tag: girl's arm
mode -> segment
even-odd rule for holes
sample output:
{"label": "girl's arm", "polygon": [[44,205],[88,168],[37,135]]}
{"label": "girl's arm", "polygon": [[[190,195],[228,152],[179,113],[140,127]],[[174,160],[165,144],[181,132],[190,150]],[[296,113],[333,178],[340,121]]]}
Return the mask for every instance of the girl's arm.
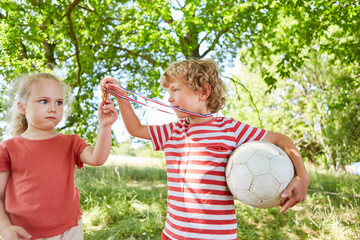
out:
{"label": "girl's arm", "polygon": [[98,166],[104,164],[108,157],[110,152],[111,144],[112,140],[111,131],[111,127],[113,123],[117,120],[118,114],[116,110],[112,101],[108,99],[100,104],[98,112],[99,122],[99,129],[97,138],[96,143],[94,147],[90,146],[85,147],[83,151],[80,156],[80,160],[84,163],[89,165]]}
{"label": "girl's arm", "polygon": [[263,140],[274,144],[284,150],[286,154],[290,157],[295,169],[295,175],[294,179],[290,182],[288,186],[280,196],[286,200],[281,204],[282,208],[280,211],[281,214],[298,203],[305,200],[308,187],[309,183],[309,177],[306,169],[301,157],[300,153],[292,141],[286,136],[282,134],[269,131],[266,135]]}
{"label": "girl's arm", "polygon": [[[120,112],[125,126],[129,134],[135,137],[136,137],[149,140],[151,139],[150,134],[146,125],[141,124],[139,119],[136,115],[130,103],[126,100],[114,95],[116,97],[119,107]],[[118,85],[117,81],[113,78],[111,77],[107,77],[103,79],[102,78],[100,86],[102,87],[102,88],[106,86],[106,88],[110,89],[110,90],[126,96],[127,95],[125,91],[113,87],[109,85],[106,84],[110,83],[113,84]]]}
{"label": "girl's arm", "polygon": [[18,239],[21,237],[26,239],[30,239],[31,238],[30,234],[21,227],[19,226],[15,226],[11,224],[9,217],[5,209],[5,194],[7,182],[10,175],[10,172],[0,172],[0,237],[1,235],[3,240],[11,240]]}

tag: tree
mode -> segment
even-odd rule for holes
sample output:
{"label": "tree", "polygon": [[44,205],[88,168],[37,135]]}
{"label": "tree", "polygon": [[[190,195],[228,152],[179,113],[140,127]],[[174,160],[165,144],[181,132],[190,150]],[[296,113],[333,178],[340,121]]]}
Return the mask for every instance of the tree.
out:
{"label": "tree", "polygon": [[[225,64],[232,64],[239,56],[244,63],[250,61],[271,89],[275,88],[277,79],[289,78],[290,74],[301,68],[304,62],[314,51],[335,56],[332,61],[339,61],[353,70],[352,75],[359,75],[359,38],[358,23],[359,1],[300,1],[296,0],[282,1],[271,0],[266,2],[233,0],[184,0],[180,1],[150,0],[127,1],[123,0],[72,0],[43,1],[25,0],[21,1],[3,0],[0,3],[0,76],[3,80],[2,86],[7,93],[6,86],[12,84],[14,78],[21,74],[31,71],[42,71],[46,69],[59,73],[72,88],[75,96],[72,113],[66,123],[64,130],[78,133],[90,140],[95,137],[96,121],[94,114],[98,104],[94,93],[98,88],[99,81],[103,76],[112,75],[128,88],[153,97],[161,94],[158,81],[160,75],[170,62],[179,59],[193,57],[201,58],[208,57],[214,58],[223,70]],[[247,49],[238,56],[240,48]],[[266,68],[275,64],[273,68]]]}
{"label": "tree", "polygon": [[[279,20],[282,24],[266,26],[259,26],[259,34],[253,39],[252,46],[243,50],[241,57],[242,61],[251,67],[252,71],[260,73],[269,87],[268,93],[280,86],[282,91],[297,95],[298,97],[281,97],[288,106],[283,106],[284,115],[280,111],[278,116],[290,115],[287,117],[274,119],[283,120],[288,119],[287,125],[292,127],[294,132],[298,127],[305,133],[313,133],[307,136],[307,142],[301,143],[304,152],[309,160],[325,162],[337,167],[349,162],[358,161],[359,155],[358,140],[355,132],[359,131],[359,76],[360,50],[359,45],[360,37],[358,29],[359,20],[358,15],[360,8],[359,1],[286,1],[282,8],[278,8]],[[283,80],[294,83],[290,89],[279,83]],[[297,89],[303,90],[297,93]],[[301,135],[295,135],[301,139]],[[313,130],[309,131],[313,125]]]}
{"label": "tree", "polygon": [[161,91],[158,81],[160,74],[169,63],[177,59],[193,57],[201,58],[208,57],[215,58],[221,66],[234,61],[239,47],[247,45],[258,32],[258,24],[271,25],[276,22],[277,1],[264,3],[223,0],[209,1],[166,1],[162,0],[144,1],[127,1],[91,0],[84,2],[77,0],[40,1],[26,0],[17,2],[9,0],[3,0],[0,4],[0,17],[1,21],[0,40],[0,75],[9,86],[18,74],[47,69],[58,70],[66,81],[73,89],[75,97],[72,114],[67,121],[65,129],[83,135],[90,139],[94,137],[95,123],[93,116],[97,101],[94,97],[94,92],[101,78],[107,75],[112,75],[129,88],[146,94],[153,97],[159,95]]}
{"label": "tree", "polygon": [[[357,133],[360,129],[360,120],[359,116],[360,100],[359,96],[360,88],[360,83],[356,77],[350,75],[346,67],[340,64],[336,65],[331,64],[331,58],[321,55],[315,55],[305,61],[301,69],[286,79],[278,81],[277,88],[270,93],[265,94],[266,86],[259,75],[248,73],[246,68],[242,69],[245,75],[232,78],[237,94],[230,95],[230,100],[226,110],[226,114],[247,123],[273,131],[284,133],[290,137],[300,149],[304,157],[310,162],[323,164],[337,168],[349,163],[358,161],[360,150]],[[253,93],[250,98],[248,92]]]}
{"label": "tree", "polygon": [[[243,62],[247,62],[249,56],[252,58],[252,68],[261,73],[262,78],[267,82],[271,89],[275,88],[277,79],[282,79],[290,77],[291,73],[296,72],[302,67],[306,59],[315,54],[325,54],[331,57],[331,65],[339,62],[352,70],[352,75],[359,75],[360,50],[359,46],[360,34],[358,30],[359,20],[358,14],[360,10],[360,2],[344,0],[338,1],[328,1],[324,0],[316,1],[307,1],[290,0],[283,2],[283,7],[278,9],[279,24],[270,26],[264,25],[260,26],[259,34],[253,40],[253,45],[246,49],[246,53],[240,56]],[[277,66],[268,68],[264,66],[273,66],[274,63]]]}

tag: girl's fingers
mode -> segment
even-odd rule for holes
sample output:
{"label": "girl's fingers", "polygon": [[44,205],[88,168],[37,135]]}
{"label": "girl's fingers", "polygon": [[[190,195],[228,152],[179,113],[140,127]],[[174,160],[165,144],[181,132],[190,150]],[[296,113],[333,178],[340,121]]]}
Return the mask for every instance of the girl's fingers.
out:
{"label": "girl's fingers", "polygon": [[114,104],[112,100],[108,99],[107,99],[102,102],[103,104],[103,106],[110,105],[110,106],[114,106]]}
{"label": "girl's fingers", "polygon": [[117,112],[115,108],[112,100],[109,99],[101,103],[100,107],[101,107],[103,113],[117,113]]}

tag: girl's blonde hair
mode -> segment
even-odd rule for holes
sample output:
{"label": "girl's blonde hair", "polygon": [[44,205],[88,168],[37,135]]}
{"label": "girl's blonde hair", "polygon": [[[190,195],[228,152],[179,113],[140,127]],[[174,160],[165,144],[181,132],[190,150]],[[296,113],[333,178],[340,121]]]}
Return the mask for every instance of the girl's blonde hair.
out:
{"label": "girl's blonde hair", "polygon": [[224,96],[226,91],[225,85],[220,77],[220,74],[217,63],[211,59],[203,59],[199,60],[193,59],[186,60],[182,60],[171,63],[162,75],[160,81],[161,87],[167,88],[171,82],[176,77],[181,78],[189,87],[195,91],[201,90],[208,83],[211,87],[211,92],[207,100],[207,104],[209,109],[212,113],[216,113],[222,108],[224,107],[226,100]]}
{"label": "girl's blonde hair", "polygon": [[7,120],[9,128],[6,129],[12,136],[16,136],[22,134],[27,129],[28,125],[25,115],[20,113],[18,106],[18,102],[25,106],[28,100],[29,96],[31,92],[31,86],[35,84],[40,80],[45,79],[52,80],[58,82],[62,89],[64,93],[64,107],[69,106],[71,102],[71,90],[69,86],[59,79],[53,75],[48,73],[35,73],[26,75],[16,79],[15,83],[11,92],[10,93],[14,98],[8,100],[12,102],[8,113]]}

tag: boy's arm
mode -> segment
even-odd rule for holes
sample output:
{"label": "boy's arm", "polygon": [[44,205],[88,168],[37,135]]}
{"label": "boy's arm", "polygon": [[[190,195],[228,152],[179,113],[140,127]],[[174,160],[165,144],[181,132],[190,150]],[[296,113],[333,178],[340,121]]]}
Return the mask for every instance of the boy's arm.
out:
{"label": "boy's arm", "polygon": [[27,239],[31,238],[30,234],[21,227],[19,226],[15,226],[11,224],[9,217],[5,209],[5,195],[6,187],[10,173],[11,172],[0,172],[0,236],[2,236],[2,239],[5,240],[17,239],[20,237]]}
{"label": "boy's arm", "polygon": [[[139,119],[136,115],[130,103],[126,100],[114,95],[116,97],[119,107],[120,113],[122,117],[125,126],[129,134],[132,136],[144,139],[150,140],[151,138],[150,134],[146,125],[142,125]],[[102,88],[106,86],[109,90],[116,92],[122,95],[127,95],[125,91],[113,87],[109,85],[106,84],[109,83],[117,85],[118,85],[117,81],[113,78],[109,77],[105,77],[107,78],[102,79],[100,85]]]}
{"label": "boy's arm", "polygon": [[100,103],[98,112],[99,122],[99,129],[97,139],[94,147],[90,146],[85,147],[83,151],[80,156],[80,160],[84,163],[89,165],[98,166],[104,164],[108,157],[110,152],[111,144],[112,140],[111,131],[111,127],[113,123],[117,120],[118,114],[116,110],[112,101],[108,99]]}
{"label": "boy's arm", "polygon": [[306,169],[301,157],[300,153],[292,141],[286,136],[282,134],[269,131],[266,135],[263,140],[274,144],[284,150],[286,154],[290,157],[295,169],[295,175],[294,179],[290,182],[288,186],[280,196],[286,200],[281,204],[282,208],[280,211],[281,214],[298,203],[305,200],[308,187],[309,183],[309,177]]}

